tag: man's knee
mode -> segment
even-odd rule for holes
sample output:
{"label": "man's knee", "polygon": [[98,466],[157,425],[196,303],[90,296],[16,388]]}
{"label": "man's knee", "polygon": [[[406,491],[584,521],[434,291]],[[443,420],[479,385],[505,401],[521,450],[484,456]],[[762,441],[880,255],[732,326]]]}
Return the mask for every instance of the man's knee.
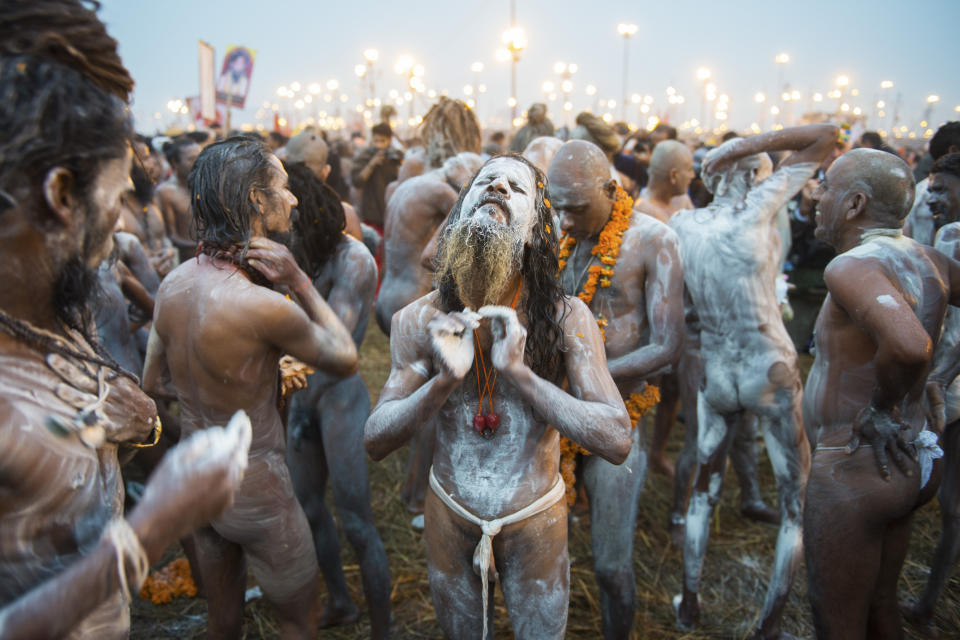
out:
{"label": "man's knee", "polygon": [[635,599],[635,588],[634,573],[631,562],[614,565],[609,563],[595,564],[595,575],[601,591],[619,601],[629,604]]}

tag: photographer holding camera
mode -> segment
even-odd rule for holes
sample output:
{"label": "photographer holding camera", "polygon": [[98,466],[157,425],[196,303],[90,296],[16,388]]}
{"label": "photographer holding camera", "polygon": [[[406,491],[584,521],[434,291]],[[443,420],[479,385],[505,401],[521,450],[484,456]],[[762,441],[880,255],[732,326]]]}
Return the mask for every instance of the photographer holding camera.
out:
{"label": "photographer holding camera", "polygon": [[351,175],[353,186],[362,191],[362,200],[360,204],[361,217],[365,223],[375,228],[382,237],[386,205],[385,200],[385,191],[388,184],[397,179],[398,173],[403,157],[398,149],[391,147],[393,133],[388,123],[384,122],[376,125],[372,128],[372,145],[365,148],[355,158]]}

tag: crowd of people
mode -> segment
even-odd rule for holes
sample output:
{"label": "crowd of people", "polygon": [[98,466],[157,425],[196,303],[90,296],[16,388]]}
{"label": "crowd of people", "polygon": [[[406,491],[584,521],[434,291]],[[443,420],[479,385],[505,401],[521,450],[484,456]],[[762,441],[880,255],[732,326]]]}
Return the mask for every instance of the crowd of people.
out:
{"label": "crowd of people", "polygon": [[[371,503],[367,464],[410,444],[402,498],[423,535],[430,589],[439,626],[448,638],[491,638],[497,583],[517,638],[562,638],[566,633],[570,577],[567,537],[569,510],[577,501],[588,510],[604,638],[628,638],[636,628],[635,531],[648,469],[674,479],[668,530],[683,554],[682,591],[673,602],[678,629],[696,629],[712,519],[730,459],[739,480],[741,516],[777,526],[777,542],[755,638],[789,637],[780,621],[800,561],[805,560],[810,610],[818,638],[899,638],[904,619],[935,635],[934,612],[960,549],[960,315],[960,122],[946,123],[930,139],[928,160],[891,148],[872,131],[851,142],[844,128],[826,122],[715,141],[684,139],[666,123],[647,132],[581,112],[572,127],[554,127],[543,104],[533,104],[517,132],[485,132],[467,104],[441,96],[411,136],[399,138],[384,111],[383,121],[346,139],[312,126],[284,135],[197,130],[170,137],[137,135],[127,107],[133,82],[97,13],[75,0],[0,1],[0,362],[0,638],[123,638],[130,632],[129,602],[164,551],[179,540],[208,609],[208,637],[240,638],[248,570],[274,608],[283,638],[316,638],[318,628],[355,622],[360,614],[343,574],[338,528],[356,552],[372,638],[391,636],[391,575]],[[939,494],[942,528],[925,591],[916,602],[899,605],[897,590],[914,512]],[[357,367],[370,317],[390,339],[391,370],[375,407]],[[821,291],[815,325],[791,322],[791,280]],[[765,504],[756,472],[761,437],[777,483],[778,506]],[[682,410],[685,446],[673,462],[666,455],[667,438]],[[804,382],[797,352],[816,356]],[[137,492],[124,474],[147,478]],[[318,579],[326,584],[326,600],[318,606]],[[339,524],[325,501],[328,485]]]}

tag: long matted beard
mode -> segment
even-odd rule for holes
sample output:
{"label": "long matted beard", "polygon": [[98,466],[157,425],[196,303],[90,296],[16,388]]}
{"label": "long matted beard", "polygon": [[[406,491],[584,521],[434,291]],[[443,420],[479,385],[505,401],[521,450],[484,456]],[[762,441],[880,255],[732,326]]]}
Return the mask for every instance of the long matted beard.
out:
{"label": "long matted beard", "polygon": [[523,242],[512,227],[490,223],[478,223],[470,218],[458,220],[448,232],[439,261],[438,280],[442,280],[448,273],[453,277],[461,302],[475,310],[485,305],[498,304],[511,277],[520,268],[523,248]]}

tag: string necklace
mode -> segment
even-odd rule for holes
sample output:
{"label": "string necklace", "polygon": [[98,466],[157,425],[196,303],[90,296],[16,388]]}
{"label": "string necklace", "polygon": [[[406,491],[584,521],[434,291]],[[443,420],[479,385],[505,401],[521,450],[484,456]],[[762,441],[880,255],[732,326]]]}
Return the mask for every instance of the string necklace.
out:
{"label": "string necklace", "polygon": [[[492,365],[489,371],[485,364],[483,353],[480,343],[478,331],[474,328],[475,342],[475,350],[474,367],[477,380],[479,402],[477,412],[473,418],[473,428],[482,436],[489,439],[499,426],[500,420],[499,414],[494,411],[493,398],[493,392],[496,383],[497,371]],[[522,286],[522,281],[515,293],[510,307],[515,310]],[[485,397],[488,403],[489,413],[483,413]],[[481,390],[481,381],[480,372],[481,368],[483,372],[483,387]]]}

